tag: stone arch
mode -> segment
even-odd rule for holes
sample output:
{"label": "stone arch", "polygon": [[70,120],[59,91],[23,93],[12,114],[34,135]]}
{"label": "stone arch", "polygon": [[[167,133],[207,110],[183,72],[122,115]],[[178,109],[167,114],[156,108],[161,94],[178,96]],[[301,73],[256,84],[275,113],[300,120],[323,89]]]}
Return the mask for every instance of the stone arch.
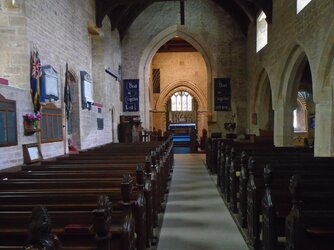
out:
{"label": "stone arch", "polygon": [[155,107],[157,111],[165,111],[165,108],[167,103],[169,99],[175,92],[180,91],[186,91],[190,93],[195,99],[198,103],[199,111],[205,111],[206,109],[206,105],[207,101],[204,94],[201,91],[195,84],[188,81],[177,81],[171,84],[161,92]]}
{"label": "stone arch", "polygon": [[143,100],[144,106],[141,106],[143,111],[142,116],[143,114],[144,119],[143,120],[144,126],[148,127],[149,119],[149,115],[148,86],[150,65],[153,57],[161,46],[171,39],[176,36],[180,37],[189,43],[197,49],[201,54],[205,62],[207,70],[207,83],[208,89],[207,94],[207,105],[204,106],[208,109],[212,109],[212,103],[208,101],[214,99],[211,98],[212,94],[212,76],[215,71],[211,62],[213,62],[213,57],[210,49],[204,45],[207,43],[194,37],[190,31],[186,27],[179,25],[173,25],[156,35],[146,47],[144,50],[140,59],[138,70],[138,79],[143,83],[140,90],[144,92]]}
{"label": "stone arch", "polygon": [[313,86],[313,95],[315,102],[318,102],[319,98],[324,99],[330,99],[332,95],[331,91],[328,91],[329,88],[334,89],[334,64],[333,60],[334,56],[334,20],[329,29],[328,34],[325,40],[324,47],[323,47],[319,62],[319,68],[318,66],[316,81],[313,81],[318,84]]}
{"label": "stone arch", "polygon": [[299,85],[298,79],[300,79],[306,64],[309,61],[304,49],[298,44],[294,44],[288,55],[287,59],[285,60],[284,67],[282,72],[280,84],[277,93],[277,103],[282,102],[282,104],[294,105],[297,99],[297,93]]}
{"label": "stone arch", "polygon": [[[251,113],[256,113],[255,117],[251,117],[253,121],[251,121],[252,125],[255,125],[257,130],[258,129],[272,130],[273,123],[272,104],[272,99],[273,95],[272,93],[271,86],[269,78],[267,71],[263,68],[260,73],[254,89],[253,95],[251,99]],[[253,124],[254,120],[255,118],[257,124]],[[268,97],[268,92],[270,94]]]}
{"label": "stone arch", "polygon": [[[297,101],[298,89],[300,85],[300,81],[302,77],[303,72],[307,63],[309,63],[311,72],[311,77],[313,76],[312,71],[312,65],[308,58],[304,48],[297,43],[293,43],[286,51],[284,61],[281,68],[281,76],[278,83],[275,94],[274,106],[275,112],[275,124],[274,128],[275,132],[275,146],[288,146],[293,145],[294,130],[293,127],[293,111],[297,105]],[[312,80],[312,89],[314,85],[313,77]]]}
{"label": "stone arch", "polygon": [[[268,86],[271,92],[271,89],[269,77],[265,69],[262,69],[259,75],[258,79],[256,83],[255,90],[253,93],[253,98],[251,98],[251,102],[253,99],[252,105],[251,103],[252,111],[256,110],[257,106],[259,105],[261,100],[264,98],[267,91]],[[269,83],[269,87],[268,85]]]}
{"label": "stone arch", "polygon": [[73,69],[70,69],[68,70],[70,79],[69,80],[73,82],[78,82],[79,80],[77,75]]}

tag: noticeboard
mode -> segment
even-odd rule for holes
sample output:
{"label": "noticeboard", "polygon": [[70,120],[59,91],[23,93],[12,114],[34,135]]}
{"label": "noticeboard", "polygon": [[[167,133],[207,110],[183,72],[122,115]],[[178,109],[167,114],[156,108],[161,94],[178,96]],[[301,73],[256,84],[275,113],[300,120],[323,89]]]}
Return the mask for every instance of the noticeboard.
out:
{"label": "noticeboard", "polygon": [[135,112],[139,111],[139,79],[126,79],[128,80],[124,80],[124,90],[123,107],[123,111],[126,112]]}
{"label": "noticeboard", "polygon": [[231,91],[230,78],[215,78],[214,81],[214,110],[217,111],[230,111],[231,109]]}

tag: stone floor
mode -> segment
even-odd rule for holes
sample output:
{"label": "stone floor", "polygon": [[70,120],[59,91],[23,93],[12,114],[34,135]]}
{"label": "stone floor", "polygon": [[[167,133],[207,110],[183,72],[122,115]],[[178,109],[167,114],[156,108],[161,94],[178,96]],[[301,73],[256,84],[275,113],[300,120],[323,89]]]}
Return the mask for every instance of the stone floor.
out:
{"label": "stone floor", "polygon": [[162,226],[159,233],[158,250],[249,250],[234,221],[224,203],[215,185],[215,178],[209,175],[204,163],[205,154],[179,154],[175,156],[174,172],[170,187],[167,204],[163,218]]}

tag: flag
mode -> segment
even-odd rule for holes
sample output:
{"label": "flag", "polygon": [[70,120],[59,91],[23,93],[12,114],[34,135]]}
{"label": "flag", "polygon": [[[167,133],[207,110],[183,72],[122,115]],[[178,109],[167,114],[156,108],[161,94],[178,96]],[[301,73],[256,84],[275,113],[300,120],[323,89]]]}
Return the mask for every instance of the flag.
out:
{"label": "flag", "polygon": [[71,89],[69,83],[69,79],[68,64],[66,64],[65,80],[64,95],[64,99],[66,115],[67,120],[69,120],[70,115],[72,108],[71,91]]}
{"label": "flag", "polygon": [[40,85],[39,87],[40,82],[40,78],[42,74],[41,65],[37,49],[35,48],[34,48],[31,54],[31,92],[32,100],[34,108],[34,112],[36,113],[40,111]]}

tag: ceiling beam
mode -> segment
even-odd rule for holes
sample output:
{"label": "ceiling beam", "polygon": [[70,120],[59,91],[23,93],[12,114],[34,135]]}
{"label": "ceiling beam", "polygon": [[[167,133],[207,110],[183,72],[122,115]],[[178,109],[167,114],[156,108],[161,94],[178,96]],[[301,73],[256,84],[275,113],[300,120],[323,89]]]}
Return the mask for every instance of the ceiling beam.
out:
{"label": "ceiling beam", "polygon": [[[95,0],[96,22],[96,26],[100,28],[106,15],[109,17],[112,31],[117,27],[122,38],[128,28],[138,16],[143,11],[154,2],[181,1],[179,0]],[[235,21],[239,26],[242,32],[247,36],[248,26],[250,22],[255,22],[257,13],[260,9],[264,11],[267,17],[267,21],[271,23],[272,11],[272,0],[211,0],[223,8]]]}
{"label": "ceiling beam", "polygon": [[254,7],[255,6],[244,0],[234,0],[240,7],[245,13],[248,17],[250,21],[250,22],[254,23],[256,19],[256,12]]}
{"label": "ceiling beam", "polygon": [[247,35],[248,30],[248,26],[250,22],[249,18],[248,17],[245,13],[240,7],[234,0],[211,0],[223,8],[234,20],[238,25],[240,29],[244,35]]}
{"label": "ceiling beam", "polygon": [[254,4],[258,7],[258,9],[263,11],[266,15],[266,18],[267,22],[271,23],[272,21],[272,0],[247,0],[250,2]]}
{"label": "ceiling beam", "polygon": [[125,16],[123,16],[121,21],[119,23],[118,29],[120,36],[121,40],[122,40],[127,30],[131,25],[135,19],[139,16],[139,14],[143,11],[150,5],[155,1],[153,0],[144,0],[139,3],[133,4],[129,10],[128,11],[129,15]]}
{"label": "ceiling beam", "polygon": [[111,30],[113,31],[114,29],[118,28],[121,22],[123,17],[129,15],[129,12],[131,8],[132,4],[127,4],[129,5],[125,5],[119,6],[115,8],[110,12],[107,14],[109,18],[111,26]]}
{"label": "ceiling beam", "polygon": [[96,26],[100,28],[102,27],[102,23],[105,16],[109,14],[113,9],[121,5],[130,4],[134,2],[133,0],[118,0],[114,1],[106,0],[95,0],[95,6]]}

